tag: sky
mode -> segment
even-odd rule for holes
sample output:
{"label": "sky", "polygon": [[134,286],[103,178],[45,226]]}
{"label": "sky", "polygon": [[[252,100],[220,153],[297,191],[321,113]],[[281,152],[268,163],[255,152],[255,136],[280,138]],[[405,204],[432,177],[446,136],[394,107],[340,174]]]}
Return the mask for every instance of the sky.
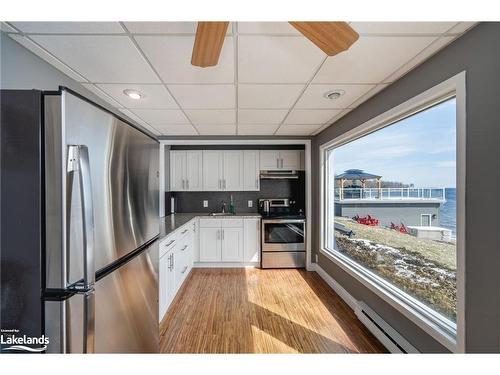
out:
{"label": "sky", "polygon": [[382,180],[402,182],[408,184],[412,183],[417,187],[456,187],[456,128],[455,99],[453,98],[387,127],[334,149],[334,167],[336,175],[348,169],[361,169],[366,172],[382,176]]}

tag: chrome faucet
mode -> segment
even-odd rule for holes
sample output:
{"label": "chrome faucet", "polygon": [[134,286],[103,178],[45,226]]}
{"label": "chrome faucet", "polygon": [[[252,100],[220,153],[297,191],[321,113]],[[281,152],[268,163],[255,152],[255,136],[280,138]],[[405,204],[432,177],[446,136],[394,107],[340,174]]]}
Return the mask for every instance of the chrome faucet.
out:
{"label": "chrome faucet", "polygon": [[224,201],[222,201],[221,213],[226,213],[226,202]]}

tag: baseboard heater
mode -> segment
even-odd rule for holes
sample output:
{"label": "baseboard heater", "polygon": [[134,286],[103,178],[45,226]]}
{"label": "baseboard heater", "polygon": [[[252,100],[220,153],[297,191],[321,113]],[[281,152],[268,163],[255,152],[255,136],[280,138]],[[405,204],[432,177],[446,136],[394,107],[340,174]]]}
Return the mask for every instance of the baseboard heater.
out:
{"label": "baseboard heater", "polygon": [[384,320],[362,301],[357,301],[354,311],[357,317],[380,342],[392,353],[419,353],[419,351],[412,345]]}

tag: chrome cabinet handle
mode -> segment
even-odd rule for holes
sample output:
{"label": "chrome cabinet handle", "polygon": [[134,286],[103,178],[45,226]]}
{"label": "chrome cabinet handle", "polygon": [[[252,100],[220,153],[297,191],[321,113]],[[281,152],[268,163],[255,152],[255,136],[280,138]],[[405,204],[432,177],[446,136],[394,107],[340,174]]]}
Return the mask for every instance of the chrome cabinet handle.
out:
{"label": "chrome cabinet handle", "polygon": [[276,163],[278,169],[279,167],[279,158],[276,159],[277,165]]}
{"label": "chrome cabinet handle", "polygon": [[218,237],[216,237],[218,241],[221,237],[220,233],[220,229],[217,230],[217,235],[216,236]]}
{"label": "chrome cabinet handle", "polygon": [[224,189],[226,189],[226,179],[223,180]]}
{"label": "chrome cabinet handle", "polygon": [[185,245],[181,250],[181,251],[185,251],[187,249],[188,245]]}
{"label": "chrome cabinet handle", "polygon": [[168,247],[174,243],[175,241],[176,240],[172,240],[167,244],[164,246]]}
{"label": "chrome cabinet handle", "polygon": [[185,234],[188,230],[189,229],[185,229],[185,230],[181,232],[181,234]]}
{"label": "chrome cabinet handle", "polygon": [[258,178],[256,178],[255,182],[255,186],[258,190]]}
{"label": "chrome cabinet handle", "polygon": [[222,240],[224,240],[224,233],[225,235],[224,229],[221,230],[222,236]]}
{"label": "chrome cabinet handle", "polygon": [[185,266],[185,267],[181,273],[184,274],[188,268],[188,266]]}
{"label": "chrome cabinet handle", "polygon": [[283,160],[281,157],[280,161],[281,159],[281,168],[283,168]]}
{"label": "chrome cabinet handle", "polygon": [[189,190],[189,179],[187,179],[186,182],[187,189]]}

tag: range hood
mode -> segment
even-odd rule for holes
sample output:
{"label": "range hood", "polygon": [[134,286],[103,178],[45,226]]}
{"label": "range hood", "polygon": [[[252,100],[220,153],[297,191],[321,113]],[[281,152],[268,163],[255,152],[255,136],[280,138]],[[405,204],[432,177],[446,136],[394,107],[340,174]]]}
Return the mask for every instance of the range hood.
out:
{"label": "range hood", "polygon": [[260,174],[260,179],[298,179],[299,177],[297,171],[291,170],[283,170],[279,171],[261,171]]}

